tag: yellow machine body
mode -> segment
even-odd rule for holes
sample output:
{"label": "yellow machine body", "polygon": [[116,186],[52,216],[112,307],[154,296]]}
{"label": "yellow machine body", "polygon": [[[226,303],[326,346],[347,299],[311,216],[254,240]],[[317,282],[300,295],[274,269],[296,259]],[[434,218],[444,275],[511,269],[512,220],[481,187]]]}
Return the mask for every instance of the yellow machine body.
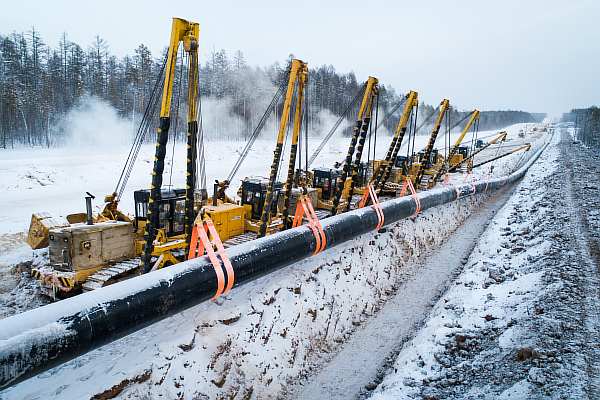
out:
{"label": "yellow machine body", "polygon": [[453,155],[452,155],[449,160],[449,165],[451,165],[458,164],[462,162],[464,158],[463,154],[458,153]]}
{"label": "yellow machine body", "polygon": [[211,205],[205,206],[203,210],[212,220],[221,240],[225,241],[233,237],[243,234],[245,231],[245,224],[247,211],[244,206],[231,203],[222,203],[215,206]]}
{"label": "yellow machine body", "polygon": [[46,289],[50,286],[61,292],[68,292],[79,286],[91,275],[109,264],[118,262],[135,257],[135,238],[133,226],[130,222],[108,221],[90,225],[79,223],[64,227],[50,229],[49,234],[49,267],[31,270],[33,274]]}
{"label": "yellow machine body", "polygon": [[69,222],[64,218],[54,218],[48,213],[42,212],[32,214],[29,231],[28,230],[27,242],[32,249],[39,249],[48,247],[49,239],[49,233],[50,229],[69,226]]}

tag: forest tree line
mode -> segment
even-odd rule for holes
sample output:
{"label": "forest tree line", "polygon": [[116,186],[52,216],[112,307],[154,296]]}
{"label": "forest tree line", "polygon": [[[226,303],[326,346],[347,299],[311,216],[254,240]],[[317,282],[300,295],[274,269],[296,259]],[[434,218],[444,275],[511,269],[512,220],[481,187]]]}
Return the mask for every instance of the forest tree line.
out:
{"label": "forest tree line", "polygon": [[[90,46],[84,47],[68,39],[67,33],[62,35],[56,48],[45,44],[39,32],[34,29],[27,32],[0,36],[0,149],[20,145],[50,147],[65,141],[59,123],[73,109],[89,98],[97,98],[110,104],[122,118],[133,119],[134,124],[141,118],[162,66],[167,49],[160,54],[152,54],[147,46],[140,44],[130,56],[118,57],[110,53],[108,44],[98,35]],[[266,67],[253,67],[248,65],[241,50],[229,56],[225,50],[212,51],[200,67],[200,93],[203,103],[206,138],[230,138],[243,139],[249,135],[270,101],[280,81],[287,62],[275,63]],[[330,64],[309,70],[309,82],[306,90],[308,111],[306,119],[310,133],[324,133],[343,112],[359,91],[362,83],[353,73],[339,73]],[[480,130],[497,129],[513,123],[539,121],[540,116],[521,111],[486,111],[481,113]],[[379,108],[378,117],[382,119],[403,97],[390,86],[380,83]],[[433,112],[436,106],[421,104],[419,114],[421,119]],[[182,76],[174,85],[174,92],[181,86],[185,87],[185,64],[180,61]],[[466,112],[452,109],[450,118],[453,122],[461,120]],[[383,124],[391,132],[399,116],[395,115]],[[176,113],[183,122],[185,112]],[[351,109],[346,118],[353,120]],[[185,129],[185,123],[180,123],[181,130]]]}
{"label": "forest tree line", "polygon": [[572,122],[576,129],[577,139],[590,146],[600,147],[600,108],[596,106],[590,106],[592,107],[581,109],[573,109],[568,113],[563,114],[562,122]]}

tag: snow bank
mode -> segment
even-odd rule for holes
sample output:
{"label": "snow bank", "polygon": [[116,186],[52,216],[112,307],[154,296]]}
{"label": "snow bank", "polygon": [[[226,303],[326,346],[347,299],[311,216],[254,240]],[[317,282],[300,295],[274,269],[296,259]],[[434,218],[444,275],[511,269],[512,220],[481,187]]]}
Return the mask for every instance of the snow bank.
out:
{"label": "snow bank", "polygon": [[132,384],[121,393],[121,398],[136,398],[146,396],[172,398],[210,398],[234,396],[253,398],[273,398],[282,393],[288,382],[306,374],[320,362],[319,357],[332,351],[391,295],[402,280],[404,267],[437,245],[461,223],[480,198],[472,197],[424,212],[416,221],[404,220],[382,234],[371,234],[236,289],[225,302],[203,304],[31,379],[7,391],[7,395],[19,397],[35,396],[48,397],[57,396],[53,388],[61,387],[60,396],[64,398],[88,397],[151,370],[150,378],[144,382]]}
{"label": "snow bank", "polygon": [[[528,340],[528,334],[512,326],[514,321],[529,318],[538,292],[545,290],[542,286],[542,272],[532,266],[532,261],[539,260],[549,247],[534,220],[528,218],[524,212],[529,206],[537,203],[545,192],[544,181],[556,172],[557,147],[550,146],[520,184],[517,195],[512,197],[497,215],[471,254],[463,272],[444,296],[438,301],[425,325],[412,340],[405,344],[394,363],[392,371],[384,379],[372,396],[372,400],[421,398],[430,395],[438,398],[444,387],[451,388],[468,380],[468,373],[447,376],[453,365],[469,361],[473,372],[490,367],[474,360],[471,352],[481,352],[480,357],[486,358],[486,348],[481,344],[486,336],[494,342],[493,334],[489,330],[495,328],[506,329],[496,340],[500,351],[512,354],[515,348],[526,348],[531,344]],[[481,376],[483,382],[469,383],[474,386],[469,396],[489,396],[492,385],[496,388],[502,387],[502,382],[492,381],[490,372]],[[514,385],[509,385],[499,398],[529,398],[529,382],[523,381]],[[513,240],[507,242],[507,234],[517,232]],[[441,391],[429,390],[430,384]],[[523,244],[523,239],[528,239],[528,245]]]}

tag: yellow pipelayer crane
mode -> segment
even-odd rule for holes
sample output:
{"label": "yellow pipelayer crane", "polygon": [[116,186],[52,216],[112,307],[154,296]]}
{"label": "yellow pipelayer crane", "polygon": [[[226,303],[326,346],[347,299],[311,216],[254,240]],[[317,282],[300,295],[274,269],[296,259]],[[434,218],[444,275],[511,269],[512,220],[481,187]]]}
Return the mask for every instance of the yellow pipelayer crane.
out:
{"label": "yellow pipelayer crane", "polygon": [[[32,247],[42,247],[45,235],[48,247],[48,264],[32,269],[32,273],[40,282],[43,291],[54,297],[76,293],[81,289],[85,291],[96,289],[124,279],[141,269],[137,257],[143,254],[144,271],[178,262],[177,256],[185,254],[190,223],[194,218],[194,196],[197,125],[198,57],[197,53],[199,30],[198,24],[175,18],[173,21],[169,51],[160,75],[153,88],[143,117],[114,192],[106,197],[104,210],[96,217],[92,216],[91,194],[86,197],[87,212],[82,219],[69,221],[61,226],[50,226],[42,220],[39,227],[35,224]],[[188,74],[188,136],[186,189],[161,188],[173,90],[173,85],[178,49],[181,42],[189,57]],[[134,191],[135,215],[132,219],[118,210],[118,205],[140,149],[160,106],[160,125],[151,188]]]}
{"label": "yellow pipelayer crane", "polygon": [[[212,205],[203,206],[201,218],[209,217],[213,222],[220,237],[226,247],[269,234],[287,227],[294,179],[299,137],[301,132],[305,92],[308,76],[308,64],[295,58],[290,64],[287,79],[287,86],[282,85],[262,119],[253,135],[257,135],[265,119],[275,107],[280,94],[285,93],[275,149],[269,177],[266,181],[260,178],[245,178],[240,189],[241,197],[240,205],[233,203],[225,198],[224,191],[241,162],[250,149],[251,143],[247,146],[227,180],[216,184]],[[284,144],[290,122],[290,115],[293,115],[291,145],[287,175],[284,187],[276,181],[281,162]],[[281,213],[276,209],[281,191],[284,197]]]}
{"label": "yellow pipelayer crane", "polygon": [[[171,251],[185,250],[189,244],[189,239],[195,218],[194,201],[194,191],[196,179],[196,165],[198,124],[197,117],[198,73],[198,56],[199,24],[174,17],[172,25],[170,44],[167,57],[163,92],[160,111],[160,123],[157,133],[157,139],[148,206],[144,237],[145,243],[141,261],[144,273],[166,264],[179,262]],[[170,244],[169,249],[159,256],[156,262],[152,263],[154,242],[160,232],[160,205],[162,194],[162,186],[166,148],[169,137],[169,131],[171,120],[170,114],[178,49],[181,42],[188,57],[188,91],[187,95],[188,107],[187,119],[188,123],[187,138],[185,211],[185,237]]]}
{"label": "yellow pipelayer crane", "polygon": [[283,224],[288,227],[288,221],[291,191],[294,180],[295,167],[299,134],[300,134],[303,112],[302,108],[304,99],[304,91],[308,74],[308,68],[307,63],[297,59],[293,59],[291,65],[287,89],[284,102],[273,160],[271,168],[261,215],[258,236],[263,238],[267,233],[267,229],[271,216],[271,209],[273,202],[273,192],[281,160],[285,136],[287,132],[288,122],[293,101],[295,87],[297,86],[295,101],[295,105],[290,155],[288,166],[288,172],[284,190]]}
{"label": "yellow pipelayer crane", "polygon": [[406,96],[403,111],[395,130],[392,140],[384,160],[376,161],[373,164],[377,164],[374,172],[369,184],[372,184],[377,193],[381,192],[384,188],[390,177],[392,169],[396,160],[404,138],[406,133],[408,124],[414,108],[418,106],[418,94],[414,91],[410,91]]}
{"label": "yellow pipelayer crane", "polygon": [[[378,82],[377,78],[369,77],[366,83],[362,100],[359,110],[357,120],[354,127],[350,145],[345,160],[341,176],[337,181],[337,188],[333,202],[331,211],[333,215],[341,211],[340,206],[344,207],[346,211],[350,209],[351,202],[361,161],[364,144],[371,120],[374,100],[378,94]],[[345,205],[340,203],[345,201]]]}
{"label": "yellow pipelayer crane", "polygon": [[454,165],[462,162],[462,160],[468,157],[468,151],[462,152],[461,144],[469,130],[479,121],[480,113],[476,108],[471,114],[467,123],[461,132],[461,133],[450,150],[447,157],[445,165],[434,175],[434,181],[437,182],[441,177],[448,169],[452,165]]}
{"label": "yellow pipelayer crane", "polygon": [[450,165],[448,169],[449,172],[455,172],[465,164],[472,165],[472,161],[476,155],[480,153],[486,149],[490,146],[505,141],[507,136],[507,131],[502,131],[481,147],[467,156],[467,157],[457,162]]}
{"label": "yellow pipelayer crane", "polygon": [[[426,173],[426,170],[433,164],[430,159],[437,137],[446,113],[450,106],[449,100],[445,99],[440,103],[439,113],[434,125],[428,142],[424,150],[423,154],[416,167],[415,180],[414,182],[415,188],[419,188],[421,184],[423,177]],[[429,171],[427,173],[429,176]]]}

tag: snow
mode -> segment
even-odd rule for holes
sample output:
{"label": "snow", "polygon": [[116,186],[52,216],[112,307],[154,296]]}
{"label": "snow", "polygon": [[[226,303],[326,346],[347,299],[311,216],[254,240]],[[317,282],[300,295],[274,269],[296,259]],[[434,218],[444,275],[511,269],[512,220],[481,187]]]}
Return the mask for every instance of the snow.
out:
{"label": "snow", "polygon": [[[289,382],[310,371],[319,355],[334,350],[390,295],[402,276],[402,268],[440,243],[468,214],[474,198],[467,198],[455,203],[424,212],[416,221],[402,221],[384,234],[371,234],[238,288],[223,301],[202,304],[42,374],[4,392],[8,398],[83,398],[103,391],[127,378],[132,378],[148,370],[153,371],[150,379],[126,389],[121,398],[136,398],[150,393],[173,397],[209,397],[245,393],[255,399],[279,396]],[[0,215],[0,232],[15,234],[27,228],[31,212],[45,210],[57,216],[83,209],[83,192],[110,193],[126,151],[115,150],[96,154],[89,149],[18,150],[4,153],[9,156],[0,160],[0,188],[8,195],[0,199],[0,210],[11,210],[10,214]],[[220,151],[207,151],[207,170],[212,176],[224,177],[233,161],[228,155],[242,148],[243,142],[211,142],[207,146]],[[123,211],[131,211],[133,190],[148,185],[152,146],[144,146],[122,204]],[[258,141],[238,178],[265,173],[271,157],[272,142]],[[52,304],[46,319],[39,321],[41,328],[65,311],[102,306],[98,296],[84,296]],[[330,142],[316,164],[330,165],[344,157],[347,139]],[[148,283],[142,279],[133,284],[117,286],[103,292],[112,297],[118,291],[141,290]],[[174,184],[183,184],[183,166],[176,162],[174,169]],[[183,267],[176,266],[160,271],[167,281]],[[11,262],[26,256],[17,248]],[[13,329],[0,335],[7,337],[20,329],[16,322]],[[426,142],[427,137],[418,137],[418,141]],[[377,149],[383,154],[385,145]]]}
{"label": "snow", "polygon": [[[461,347],[477,346],[478,333],[494,326],[504,330],[497,339],[497,346],[507,352],[533,345],[531,332],[523,330],[512,322],[529,318],[541,293],[551,289],[542,283],[543,272],[532,267],[532,261],[538,260],[549,251],[549,243],[542,238],[531,234],[539,231],[533,218],[520,217],[521,213],[514,214],[523,205],[534,204],[540,201],[546,190],[542,183],[556,173],[558,152],[556,144],[559,135],[555,135],[554,142],[533,167],[519,187],[519,195],[513,196],[500,212],[478,242],[463,271],[447,292],[436,304],[423,328],[402,348],[395,361],[392,369],[370,397],[374,400],[421,398],[428,395],[438,398],[440,392],[428,391],[429,382],[440,383],[436,388],[455,385],[449,379],[459,379],[461,385],[466,377],[446,378],[449,368],[451,350],[457,345],[459,354]],[[529,381],[521,381],[504,390],[496,399],[531,398],[531,382],[537,382],[540,372],[533,368],[529,372]],[[490,395],[489,388],[471,382],[471,390],[455,398],[473,398]],[[506,247],[504,238],[511,232],[516,232],[517,236],[533,236],[528,246],[521,246],[518,241]],[[482,370],[482,379],[486,376]]]}
{"label": "snow", "polygon": [[[62,398],[82,398],[104,391],[127,377],[131,378],[150,368],[153,374],[147,382],[135,385],[123,392],[121,398],[135,398],[146,395],[189,398],[203,394],[209,398],[253,391],[253,398],[271,398],[281,392],[289,381],[308,371],[315,362],[314,358],[335,348],[391,295],[394,287],[403,276],[403,267],[441,242],[468,213],[473,197],[446,206],[427,211],[414,222],[406,219],[384,234],[371,234],[238,288],[224,302],[202,304],[63,365],[6,391],[6,395],[19,398],[54,397],[56,388],[61,387]],[[439,231],[439,221],[443,221],[443,231]],[[75,384],[84,381],[85,385]]]}

